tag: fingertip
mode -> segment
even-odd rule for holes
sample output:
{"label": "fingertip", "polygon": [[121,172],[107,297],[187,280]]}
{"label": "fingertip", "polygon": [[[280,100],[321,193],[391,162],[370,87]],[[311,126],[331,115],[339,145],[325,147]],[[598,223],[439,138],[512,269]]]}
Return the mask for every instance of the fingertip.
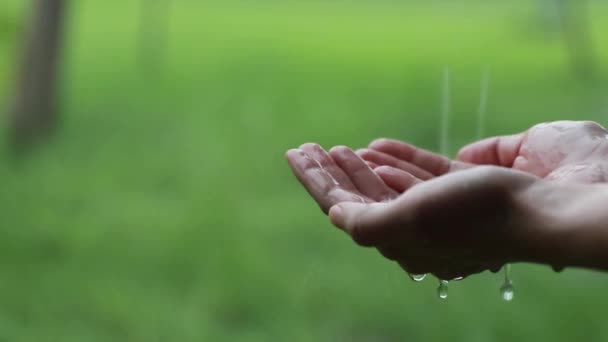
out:
{"label": "fingertip", "polygon": [[370,155],[371,151],[369,148],[362,148],[355,151],[356,154],[363,159],[365,159]]}
{"label": "fingertip", "polygon": [[383,166],[378,166],[374,168],[374,171],[378,173],[394,173],[400,170],[394,167],[386,165],[381,165]]}
{"label": "fingertip", "polygon": [[296,148],[292,148],[292,149],[287,150],[284,155],[287,160],[289,160],[298,155],[301,155],[301,150]]}
{"label": "fingertip", "polygon": [[466,145],[459,150],[456,156],[456,159],[460,161],[468,162],[471,158],[470,154],[471,156],[470,150],[471,152],[470,146],[473,144],[468,144],[470,145]]}
{"label": "fingertip", "polygon": [[308,149],[312,150],[314,149],[321,148],[321,146],[317,143],[308,142],[308,143],[301,144],[299,148],[302,150],[306,150]]}
{"label": "fingertip", "polygon": [[369,148],[374,149],[378,147],[379,146],[385,145],[386,143],[390,142],[391,139],[383,137],[382,138],[378,138],[373,140],[368,146]]}
{"label": "fingertip", "polygon": [[332,147],[329,151],[329,152],[332,157],[337,159],[337,160],[346,158],[348,156],[352,153],[354,153],[349,147],[342,145]]}
{"label": "fingertip", "polygon": [[346,151],[351,150],[350,148],[344,145],[338,145],[333,147],[328,151],[331,153],[340,153]]}
{"label": "fingertip", "polygon": [[365,148],[360,148],[354,151],[354,152],[359,155],[363,154],[369,149]]}

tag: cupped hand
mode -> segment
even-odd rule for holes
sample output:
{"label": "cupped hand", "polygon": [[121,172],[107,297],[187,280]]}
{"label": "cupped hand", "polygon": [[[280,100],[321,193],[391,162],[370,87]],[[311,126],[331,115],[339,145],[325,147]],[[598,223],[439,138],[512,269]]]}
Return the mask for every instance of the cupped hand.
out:
{"label": "cupped hand", "polygon": [[530,173],[539,177],[555,181],[586,183],[606,182],[608,178],[608,131],[597,123],[586,121],[558,121],[536,125],[525,132],[513,135],[488,138],[463,147],[458,154],[457,160],[451,160],[445,157],[396,140],[380,139],[371,143],[369,147],[356,152],[376,169],[378,174],[390,186],[398,192],[406,190],[400,183],[406,172],[424,181],[457,170],[465,169],[477,165],[492,165],[505,167]]}
{"label": "cupped hand", "polygon": [[410,175],[408,188],[414,184],[421,183],[402,195],[387,186],[362,158],[346,147],[336,147],[327,152],[315,144],[304,144],[299,148],[288,151],[286,157],[296,176],[325,213],[331,209],[330,215],[332,222],[347,233],[360,245],[376,247],[384,256],[399,263],[407,271],[414,274],[432,273],[444,279],[466,276],[488,269],[496,269],[506,262],[518,259],[522,231],[526,231],[526,217],[513,200],[515,193],[539,180],[530,174],[494,167],[480,167],[448,175],[424,182]]}
{"label": "cupped hand", "polygon": [[414,274],[432,273],[442,279],[452,279],[478,273],[488,269],[496,269],[508,262],[520,261],[530,255],[530,240],[535,240],[536,231],[532,226],[533,218],[519,200],[519,195],[540,180],[532,175],[503,168],[485,166],[440,177],[416,186],[393,201],[381,203],[341,203],[331,208],[329,215],[332,222],[347,232],[359,245],[376,247],[386,258],[396,261],[408,272]]}
{"label": "cupped hand", "polygon": [[[377,174],[357,155],[349,148],[340,146],[332,148],[328,153],[319,144],[308,143],[302,145],[298,148],[287,151],[286,156],[294,174],[316,202],[325,213],[335,204],[343,202],[368,203],[387,201],[396,198],[399,193],[387,186]],[[410,175],[409,179],[413,182],[418,181]]]}

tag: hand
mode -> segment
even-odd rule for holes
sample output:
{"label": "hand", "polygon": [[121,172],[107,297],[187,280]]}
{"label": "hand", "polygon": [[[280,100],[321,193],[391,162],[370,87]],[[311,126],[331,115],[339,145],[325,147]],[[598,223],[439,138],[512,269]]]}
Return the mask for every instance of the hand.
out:
{"label": "hand", "polygon": [[400,192],[407,190],[399,183],[406,172],[422,180],[426,180],[452,171],[465,169],[477,165],[493,165],[507,167],[527,172],[549,180],[569,182],[586,183],[606,182],[608,178],[608,131],[597,123],[581,121],[560,121],[536,125],[524,133],[508,136],[503,136],[485,139],[462,148],[458,154],[457,160],[453,161],[439,155],[396,140],[380,139],[371,143],[368,149],[359,150],[357,154],[377,168],[378,175],[390,186]]}
{"label": "hand", "polygon": [[495,269],[507,262],[519,261],[530,254],[527,247],[530,239],[537,231],[529,226],[536,221],[518,201],[518,194],[525,191],[538,181],[536,177],[523,173],[495,167],[480,167],[445,176],[420,184],[391,202],[371,204],[351,203],[340,203],[331,209],[330,218],[334,224],[348,232],[357,243],[366,246],[374,246],[386,257],[397,262],[407,271],[414,274],[432,273],[443,279],[462,277],[488,269]]}
{"label": "hand", "polygon": [[433,273],[443,279],[450,279],[497,268],[523,254],[519,236],[527,231],[527,220],[522,210],[518,210],[514,204],[515,193],[533,184],[538,178],[528,174],[495,167],[480,167],[442,177],[420,184],[397,198],[397,192],[387,187],[368,165],[351,150],[345,147],[335,147],[328,153],[316,144],[304,144],[298,149],[288,151],[287,158],[296,176],[324,211],[331,209],[329,214],[333,224],[344,230],[360,245],[376,247],[382,255],[397,262],[407,271],[414,274]]}
{"label": "hand", "polygon": [[530,173],[549,180],[569,182],[588,183],[606,182],[608,178],[608,168],[605,163],[608,159],[608,131],[598,123],[587,121],[559,121],[555,122],[539,124],[523,133],[512,136],[489,138],[465,147],[459,152],[458,159],[465,162],[476,164],[488,164],[508,167]]}
{"label": "hand", "polygon": [[[537,180],[534,176],[499,168],[477,168],[426,182],[397,198],[398,193],[384,184],[368,165],[350,149],[345,147],[336,147],[327,152],[315,144],[304,144],[300,148],[287,151],[287,158],[296,176],[325,213],[333,207],[330,215],[333,223],[348,233],[358,244],[375,247],[386,257],[396,261],[407,271],[413,273],[433,273],[445,279],[463,276],[489,269],[497,269],[517,254],[516,231],[524,230],[526,220],[513,214],[512,194]],[[413,184],[421,181],[410,175],[409,181]]]}
{"label": "hand", "polygon": [[413,274],[432,273],[443,279],[465,276],[488,269],[495,270],[507,262],[522,261],[537,262],[557,266],[578,266],[608,269],[608,256],[605,252],[608,245],[605,223],[608,218],[604,206],[608,198],[608,186],[588,185],[565,182],[547,182],[531,174],[502,167],[481,166],[422,182],[410,175],[409,182],[418,185],[402,195],[386,186],[364,161],[347,147],[335,147],[328,153],[316,144],[304,144],[301,148],[288,151],[287,158],[295,174],[324,211],[328,212],[333,223],[351,235],[356,242],[365,246],[374,246],[387,258],[397,261],[404,269]]}
{"label": "hand", "polygon": [[461,277],[514,262],[536,262],[559,268],[574,266],[608,270],[608,234],[605,223],[608,218],[605,208],[608,197],[608,186],[573,183],[548,182],[527,173],[494,166],[481,166],[436,178],[414,187],[393,201],[382,203],[341,203],[331,208],[329,215],[332,222],[350,234],[359,245],[376,247],[386,258],[397,261],[405,270],[413,274],[432,273],[441,279]]}
{"label": "hand", "polygon": [[[350,149],[346,147],[333,147],[328,154],[319,144],[307,143],[296,149],[290,150],[285,154],[294,174],[325,213],[334,205],[342,202],[371,203],[391,200],[399,195],[396,191],[388,187],[376,173],[359,157]],[[413,182],[417,181],[413,176],[408,178]]]}

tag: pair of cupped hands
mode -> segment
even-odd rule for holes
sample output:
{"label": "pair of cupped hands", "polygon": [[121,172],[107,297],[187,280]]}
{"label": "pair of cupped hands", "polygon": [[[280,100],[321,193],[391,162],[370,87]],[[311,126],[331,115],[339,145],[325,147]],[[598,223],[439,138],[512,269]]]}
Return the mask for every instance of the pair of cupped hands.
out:
{"label": "pair of cupped hands", "polygon": [[584,121],[559,121],[537,125],[522,133],[485,139],[463,147],[454,160],[400,141],[382,138],[372,141],[368,147],[356,151],[344,146],[336,146],[327,151],[317,144],[308,143],[287,152],[286,157],[295,175],[335,226],[348,233],[357,244],[375,248],[385,257],[398,263],[403,269],[412,274],[431,273],[442,279],[463,277],[486,270],[497,270],[506,263],[522,261],[546,263],[557,267],[567,266],[569,249],[566,245],[575,221],[572,203],[584,199],[590,183],[603,182],[608,179],[608,132],[597,123]]}

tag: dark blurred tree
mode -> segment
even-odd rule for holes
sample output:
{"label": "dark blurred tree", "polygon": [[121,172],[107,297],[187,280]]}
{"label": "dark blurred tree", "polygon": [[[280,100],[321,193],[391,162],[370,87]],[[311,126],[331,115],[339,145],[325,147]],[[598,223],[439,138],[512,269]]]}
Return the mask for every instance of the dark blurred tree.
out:
{"label": "dark blurred tree", "polygon": [[157,73],[165,57],[168,43],[169,27],[171,0],[140,0],[139,46],[137,59],[140,66],[144,69],[146,73]]}
{"label": "dark blurred tree", "polygon": [[588,14],[588,0],[556,0],[557,2],[561,26],[564,39],[569,56],[571,65],[574,71],[579,77],[586,78],[592,77],[595,70],[595,65],[596,61],[594,48],[590,33],[590,22]]}
{"label": "dark blurred tree", "polygon": [[57,122],[56,96],[59,54],[65,8],[65,0],[34,0],[31,17],[24,37],[22,54],[17,78],[12,106],[9,111],[11,141],[14,147],[20,147],[28,144],[37,137],[50,133]]}

